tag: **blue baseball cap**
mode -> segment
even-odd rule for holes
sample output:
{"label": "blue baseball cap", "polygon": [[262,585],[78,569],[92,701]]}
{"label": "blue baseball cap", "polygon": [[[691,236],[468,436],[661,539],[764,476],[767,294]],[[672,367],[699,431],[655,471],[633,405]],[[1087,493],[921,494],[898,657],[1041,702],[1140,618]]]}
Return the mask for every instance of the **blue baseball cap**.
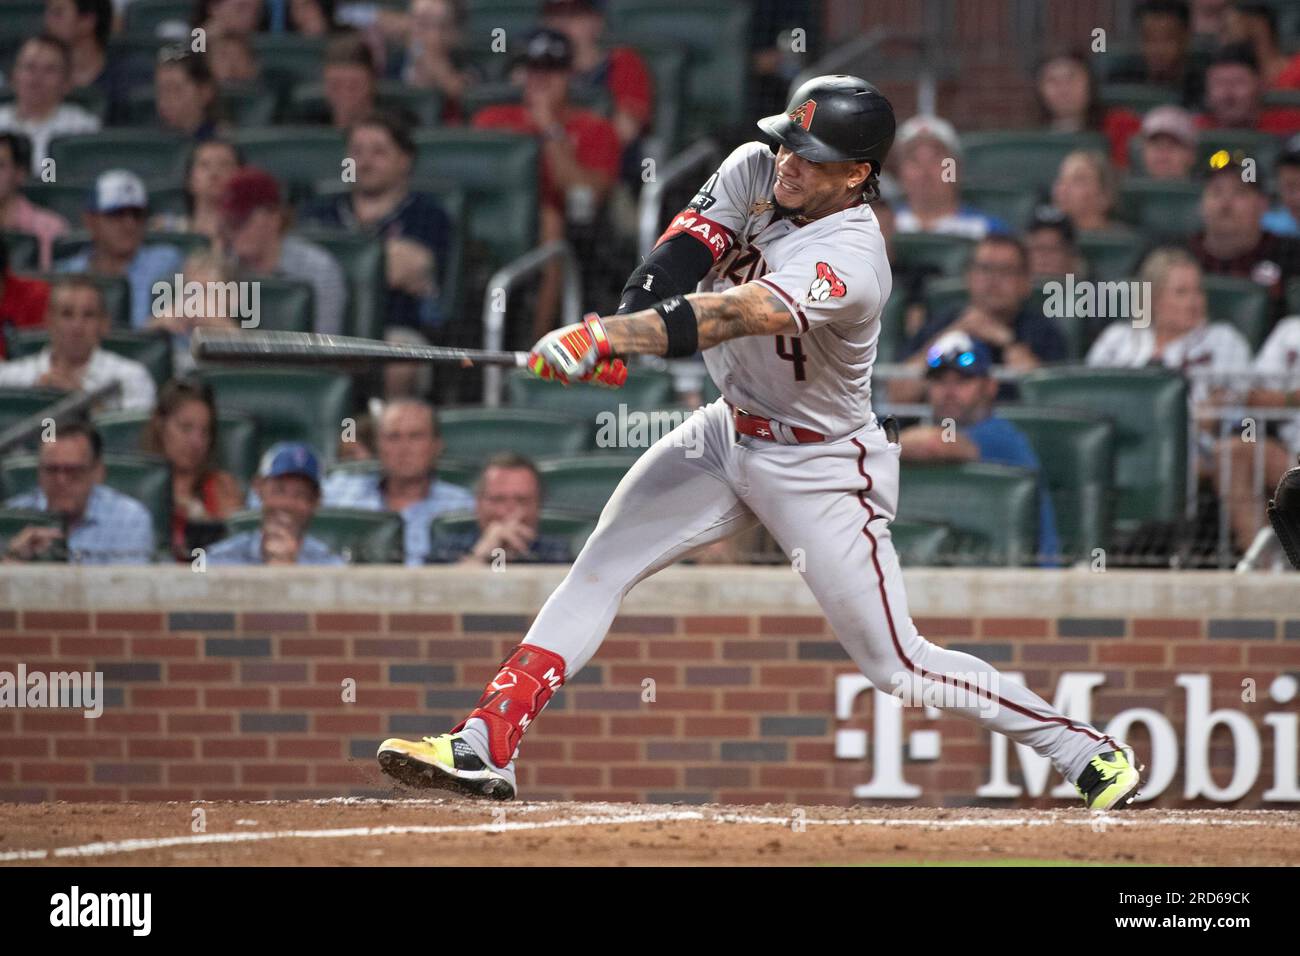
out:
{"label": "blue baseball cap", "polygon": [[926,375],[930,376],[951,368],[968,376],[984,376],[988,374],[992,365],[990,351],[983,343],[963,331],[953,331],[938,338],[928,350],[926,356],[927,370]]}
{"label": "blue baseball cap", "polygon": [[308,444],[296,442],[281,442],[274,445],[265,452],[259,464],[258,477],[267,478],[290,476],[300,476],[308,479],[319,489],[320,485],[321,469],[318,457]]}

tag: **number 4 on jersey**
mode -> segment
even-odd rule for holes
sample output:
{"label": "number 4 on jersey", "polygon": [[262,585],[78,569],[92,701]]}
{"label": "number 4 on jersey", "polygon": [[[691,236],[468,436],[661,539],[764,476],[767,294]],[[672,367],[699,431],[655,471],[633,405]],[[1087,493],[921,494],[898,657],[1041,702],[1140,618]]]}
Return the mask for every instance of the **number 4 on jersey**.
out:
{"label": "number 4 on jersey", "polygon": [[806,357],[803,352],[800,338],[796,336],[789,337],[790,346],[787,350],[787,335],[775,335],[775,342],[776,353],[781,358],[794,364],[794,380],[800,382],[805,381],[806,377],[805,371]]}

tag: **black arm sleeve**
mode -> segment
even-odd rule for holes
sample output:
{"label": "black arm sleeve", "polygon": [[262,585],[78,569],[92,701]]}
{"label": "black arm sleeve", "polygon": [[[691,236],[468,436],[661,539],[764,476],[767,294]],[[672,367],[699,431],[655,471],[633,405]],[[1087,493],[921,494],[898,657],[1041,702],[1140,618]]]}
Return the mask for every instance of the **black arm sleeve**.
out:
{"label": "black arm sleeve", "polygon": [[691,293],[713,266],[713,257],[708,247],[691,235],[678,234],[655,247],[640,266],[631,274],[622,292],[617,315],[647,309],[668,297]]}

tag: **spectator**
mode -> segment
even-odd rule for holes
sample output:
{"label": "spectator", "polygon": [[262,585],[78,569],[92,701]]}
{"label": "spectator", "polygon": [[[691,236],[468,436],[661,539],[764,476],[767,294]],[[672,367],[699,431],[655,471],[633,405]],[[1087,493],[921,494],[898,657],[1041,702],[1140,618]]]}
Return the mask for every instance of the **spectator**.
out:
{"label": "spectator", "polygon": [[1112,82],[1162,86],[1176,91],[1180,104],[1189,108],[1199,104],[1203,95],[1203,74],[1194,62],[1191,53],[1191,15],[1185,0],[1148,0],[1137,6],[1134,15],[1139,35],[1140,62],[1131,68],[1116,71],[1110,78]]}
{"label": "spectator", "polygon": [[1203,190],[1200,207],[1203,230],[1189,241],[1188,247],[1206,273],[1249,278],[1268,290],[1274,322],[1284,314],[1286,283],[1300,274],[1300,239],[1288,238],[1263,231],[1260,223],[1268,204],[1264,186],[1257,175],[1251,175],[1237,158],[1212,168]]}
{"label": "spectator", "polygon": [[334,20],[335,6],[334,0],[288,0],[288,26],[291,31],[301,36],[316,37],[324,37],[337,28]]}
{"label": "spectator", "polygon": [[648,130],[653,116],[653,78],[642,57],[630,46],[615,46],[607,50],[602,42],[607,20],[597,0],[546,0],[542,8],[543,25],[563,33],[569,40],[573,49],[574,84],[608,91],[613,109],[611,119],[625,153],[624,178],[628,178],[628,158],[632,159],[630,171],[635,182],[640,184],[639,149],[634,146]]}
{"label": "spectator", "polygon": [[1277,134],[1291,134],[1300,131],[1300,109],[1288,107],[1265,107],[1262,97],[1264,88],[1256,58],[1250,47],[1244,44],[1229,44],[1214,52],[1206,75],[1205,112],[1197,118],[1200,129],[1248,129]]}
{"label": "spectator", "polygon": [[206,54],[192,52],[184,47],[171,47],[161,50],[155,70],[154,81],[157,113],[163,129],[174,132],[198,142],[212,138],[216,135],[218,110],[217,85],[209,66]]}
{"label": "spectator", "polygon": [[1018,370],[1030,370],[1044,363],[1064,360],[1066,356],[1066,339],[1055,321],[1029,307],[1030,283],[1028,253],[1023,243],[1013,237],[995,234],[985,238],[975,248],[967,267],[968,303],[952,312],[931,317],[906,345],[907,365],[920,370],[926,368],[929,348],[940,335],[952,331],[964,331],[989,348],[992,363]]}
{"label": "spectator", "polygon": [[44,324],[50,292],[48,283],[39,280],[22,278],[13,274],[9,269],[8,247],[4,237],[0,235],[0,361],[6,357],[6,340],[8,328],[21,329],[38,327]]}
{"label": "spectator", "polygon": [[261,61],[247,34],[226,33],[209,36],[208,41],[207,58],[212,76],[219,88],[232,87],[249,87],[258,82],[262,74]]}
{"label": "spectator", "polygon": [[461,31],[464,23],[464,8],[459,0],[413,0],[410,9],[410,30],[400,74],[402,81],[410,87],[437,91],[443,98],[443,122],[456,123],[464,120],[460,102],[467,91],[478,78],[464,51]]}
{"label": "spectator", "polygon": [[225,247],[245,272],[254,275],[279,276],[308,282],[314,290],[314,330],[319,333],[338,334],[342,332],[346,294],[345,282],[339,265],[325,249],[300,237],[286,234],[289,220],[278,182],[271,174],[257,167],[243,166],[228,180],[219,200],[220,230]]}
{"label": "spectator", "polygon": [[1052,188],[1053,205],[1064,213],[1077,232],[1128,231],[1128,227],[1112,219],[1111,214],[1117,198],[1117,184],[1115,174],[1102,153],[1081,150],[1069,153],[1063,160]]}
{"label": "spectator", "polygon": [[59,516],[60,527],[29,526],[10,538],[5,560],[24,561],[62,557],[75,564],[142,564],[151,562],[154,545],[151,515],[141,503],[104,485],[103,445],[100,433],[87,423],[73,422],[57,425],[53,440],[39,443],[38,490],[13,496],[5,502],[6,507],[31,509]]}
{"label": "spectator", "polygon": [[1068,217],[1058,209],[1050,206],[1039,206],[1026,228],[1025,245],[1028,253],[1030,274],[1034,281],[1071,274],[1082,278],[1086,273],[1087,267],[1077,245],[1075,230]]}
{"label": "spectator", "polygon": [[154,404],[155,386],[147,370],[138,362],[102,349],[101,344],[109,329],[109,317],[99,290],[90,279],[73,276],[58,279],[52,289],[46,322],[50,338],[49,344],[34,356],[0,363],[0,387],[46,387],[75,391],[93,391],[113,381],[121,384],[119,394],[105,403],[101,410],[150,410]]}
{"label": "spectator", "polygon": [[71,88],[71,61],[68,49],[62,42],[48,35],[42,35],[26,40],[20,48],[13,67],[12,82],[15,98],[13,103],[0,106],[0,131],[14,131],[26,135],[31,143],[32,172],[39,175],[44,161],[49,157],[49,141],[57,136],[97,132],[100,128],[100,120],[81,107],[63,102]]}
{"label": "spectator", "polygon": [[219,201],[227,183],[242,164],[241,152],[233,143],[222,139],[209,139],[195,144],[188,153],[184,175],[184,183],[186,212],[182,214],[158,213],[150,222],[151,228],[158,231],[196,233],[206,236],[215,243],[220,238],[220,218]]}
{"label": "spectator", "polygon": [[[1300,453],[1300,317],[1290,317],[1280,322],[1262,346],[1253,363],[1254,385],[1249,391],[1246,401],[1249,406],[1271,409],[1296,408],[1297,415],[1278,429],[1276,436],[1260,435],[1256,442],[1246,442],[1236,435],[1219,443],[1218,453],[1231,455],[1230,484],[1225,493],[1218,467],[1213,472],[1216,488],[1229,509],[1232,533],[1237,548],[1242,551],[1249,546],[1265,521],[1265,500]],[[1261,461],[1262,475],[1256,473]]]}
{"label": "spectator", "polygon": [[434,408],[421,400],[405,399],[388,403],[379,419],[377,433],[378,473],[362,474],[340,472],[330,477],[324,485],[324,500],[327,505],[399,512],[404,520],[405,563],[409,566],[425,564],[430,551],[430,521],[444,512],[469,510],[474,507],[474,498],[466,489],[437,479],[437,465],[443,449]]}
{"label": "spectator", "polygon": [[898,159],[897,176],[906,201],[898,205],[894,216],[898,233],[930,233],[980,239],[991,232],[1007,231],[1005,224],[960,202],[958,166],[961,156],[961,147],[956,131],[949,122],[937,117],[918,115],[905,122],[898,130],[894,148]]}
{"label": "spectator", "polygon": [[355,431],[341,436],[336,452],[336,459],[340,462],[350,462],[371,461],[376,458],[376,424],[373,416],[368,413],[355,417]]}
{"label": "spectator", "polygon": [[178,561],[189,561],[203,526],[222,521],[240,507],[242,497],[236,477],[219,469],[216,459],[217,437],[217,411],[210,386],[193,380],[175,379],[165,384],[159,394],[157,405],[143,434],[141,443],[144,451],[161,456],[168,462],[171,471],[173,511],[170,532],[171,549]]}
{"label": "spectator", "polygon": [[1290,139],[1276,163],[1276,190],[1279,203],[1264,214],[1261,220],[1261,228],[1266,232],[1288,237],[1300,237],[1300,135]]}
{"label": "spectator", "polygon": [[319,117],[337,129],[347,130],[376,109],[378,77],[374,57],[370,47],[359,33],[350,32],[331,39],[326,48],[322,73],[324,94],[328,107],[328,117]]}
{"label": "spectator", "polygon": [[29,174],[31,164],[29,140],[21,134],[6,132],[0,134],[0,229],[30,234],[37,238],[39,251],[38,267],[43,271],[50,268],[54,240],[67,233],[69,226],[65,219],[52,211],[38,206],[21,193],[21,189]]}
{"label": "spectator", "polygon": [[197,0],[191,26],[203,28],[209,37],[217,35],[238,35],[249,36],[267,29],[270,25],[268,8],[263,0]]}
{"label": "spectator", "polygon": [[[1230,323],[1208,322],[1201,268],[1185,249],[1165,248],[1152,252],[1143,263],[1137,278],[1150,289],[1144,324],[1134,322],[1135,316],[1110,323],[1087,352],[1087,366],[1134,368],[1156,365],[1185,372],[1193,368],[1218,373],[1246,372],[1251,362],[1251,346]],[[1200,403],[1213,398],[1211,384],[1199,377],[1190,383],[1193,402]]]}
{"label": "spectator", "polygon": [[531,460],[519,454],[507,452],[495,456],[486,463],[475,487],[475,514],[478,526],[475,530],[460,534],[443,536],[433,542],[430,563],[458,562],[467,565],[495,565],[499,557],[507,561],[533,563],[570,563],[573,557],[569,542],[563,538],[539,533],[542,493],[541,478]]}
{"label": "spectator", "polygon": [[1208,42],[1218,42],[1224,27],[1223,23],[1230,0],[1191,0],[1193,34],[1196,39]]}
{"label": "spectator", "polygon": [[178,374],[188,373],[196,366],[191,351],[191,336],[196,328],[210,328],[230,330],[240,328],[244,319],[256,320],[257,316],[239,315],[242,291],[236,280],[237,267],[230,258],[215,250],[192,252],[180,269],[182,288],[197,282],[203,289],[201,309],[196,309],[191,299],[182,302],[172,301],[169,308],[158,308],[148,328],[167,332],[172,338],[173,366]]}
{"label": "spectator", "polygon": [[1140,118],[1129,109],[1104,110],[1100,102],[1095,79],[1086,56],[1076,50],[1051,56],[1041,62],[1036,75],[1036,92],[1041,126],[1048,131],[1067,133],[1097,132],[1106,135],[1111,147],[1111,161],[1118,168],[1126,168],[1128,163],[1128,140],[1140,127]]}
{"label": "spectator", "polygon": [[[474,126],[486,129],[506,129],[537,136],[541,141],[542,160],[539,235],[541,243],[567,238],[574,244],[579,260],[589,264],[608,253],[609,234],[597,228],[607,198],[619,175],[620,151],[617,133],[612,125],[597,114],[572,106],[568,100],[568,81],[572,74],[573,53],[567,36],[552,30],[540,29],[529,35],[523,60],[523,104],[490,106],[476,114]],[[559,298],[562,273],[557,262],[544,273],[532,332],[539,337],[553,326]]]}
{"label": "spectator", "polygon": [[818,58],[818,32],[821,5],[809,0],[754,0],[749,34],[750,100],[746,116],[768,116],[785,112],[792,83],[801,71]]}
{"label": "spectator", "polygon": [[1288,56],[1280,50],[1276,9],[1269,4],[1256,2],[1237,2],[1227,6],[1223,16],[1221,38],[1223,44],[1245,44],[1252,50],[1259,65],[1262,82],[1266,89],[1289,89],[1300,88],[1300,56]]}
{"label": "spectator", "polygon": [[323,542],[306,532],[321,502],[321,471],[318,458],[308,444],[283,442],[272,446],[264,455],[253,484],[261,504],[261,525],[259,530],[239,533],[214,544],[207,549],[206,560],[210,565],[341,565],[347,563]]}
{"label": "spectator", "polygon": [[112,29],[113,11],[112,0],[45,0],[44,31],[63,42],[69,50],[71,62],[70,84],[74,88],[93,88],[101,94],[107,109],[109,123],[124,122],[128,96],[132,88],[147,81],[147,75],[141,76],[131,58],[107,57],[107,46]]}
{"label": "spectator", "polygon": [[1143,119],[1141,130],[1141,146],[1142,168],[1147,178],[1160,180],[1189,181],[1196,159],[1197,137],[1195,118],[1181,107],[1166,105],[1151,109]]}
{"label": "spectator", "polygon": [[[991,360],[986,346],[960,331],[943,334],[928,350],[926,358],[927,400],[931,407],[934,424],[920,424],[904,429],[900,436],[901,460],[913,462],[984,462],[1025,468],[1039,474],[1042,467],[1027,438],[1013,423],[996,415],[993,408],[999,385],[990,373]],[[1061,552],[1052,501],[1043,480],[1039,480],[1038,558],[1043,567],[1057,566]]]}
{"label": "spectator", "polygon": [[90,192],[83,222],[90,235],[91,243],[89,248],[57,264],[57,271],[126,278],[130,291],[130,316],[132,328],[145,328],[152,318],[153,284],[161,279],[170,281],[182,264],[182,254],[174,247],[164,244],[144,244],[149,200],[143,181],[132,172],[122,169],[113,169],[100,174]]}

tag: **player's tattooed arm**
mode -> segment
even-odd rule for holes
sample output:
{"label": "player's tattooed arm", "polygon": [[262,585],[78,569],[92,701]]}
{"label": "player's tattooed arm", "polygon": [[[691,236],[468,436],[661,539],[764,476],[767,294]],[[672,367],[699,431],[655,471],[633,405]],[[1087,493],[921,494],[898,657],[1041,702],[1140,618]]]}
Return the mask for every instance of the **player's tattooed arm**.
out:
{"label": "player's tattooed arm", "polygon": [[[734,338],[756,335],[797,334],[798,327],[790,310],[773,292],[756,283],[750,283],[719,293],[697,293],[686,296],[696,315],[698,330],[698,347],[702,350]],[[655,310],[645,310],[603,320],[615,354],[665,354],[668,343],[663,321]]]}

